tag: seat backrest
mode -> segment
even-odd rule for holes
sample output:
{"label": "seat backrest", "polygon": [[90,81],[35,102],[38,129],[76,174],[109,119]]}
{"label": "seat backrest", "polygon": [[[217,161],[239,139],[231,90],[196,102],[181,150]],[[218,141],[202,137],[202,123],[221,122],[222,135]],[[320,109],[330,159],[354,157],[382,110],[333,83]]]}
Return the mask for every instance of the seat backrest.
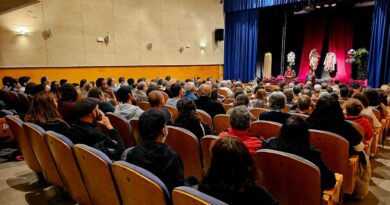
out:
{"label": "seat backrest", "polygon": [[346,122],[350,123],[359,133],[361,136],[365,137],[365,131],[363,127],[364,126],[362,126],[356,122],[350,120],[346,120]]}
{"label": "seat backrest", "polygon": [[231,104],[235,102],[235,99],[229,98],[230,99],[225,99],[224,104]]}
{"label": "seat backrest", "polygon": [[381,122],[382,117],[381,112],[377,109],[372,109],[372,111],[375,115],[379,122]]}
{"label": "seat backrest", "polygon": [[202,154],[204,169],[207,173],[208,168],[209,169],[211,161],[211,147],[214,142],[220,137],[212,135],[208,135],[206,136],[205,136],[200,139],[201,143]]}
{"label": "seat backrest", "polygon": [[92,201],[92,204],[97,205],[107,205],[105,204],[120,205],[120,199],[118,193],[116,189],[116,185],[111,171],[111,160],[102,152],[96,149],[83,144],[76,144],[73,149],[81,171],[84,181],[84,182]]}
{"label": "seat backrest", "polygon": [[150,204],[157,205],[163,205],[170,204],[170,195],[165,185],[160,179],[150,172],[142,168],[124,161],[119,161],[112,164],[113,174],[117,183],[119,192],[121,196],[124,205]]}
{"label": "seat backrest", "polygon": [[27,95],[24,93],[19,93],[18,96],[20,104],[20,108],[22,112],[26,113],[28,111],[30,104],[30,102]]}
{"label": "seat backrest", "polygon": [[28,167],[34,171],[38,172],[42,172],[41,166],[40,165],[31,146],[31,144],[28,138],[25,133],[23,126],[23,121],[18,118],[17,117],[9,115],[5,117],[6,121],[10,128],[13,136],[15,137],[16,141],[18,144],[25,161]]}
{"label": "seat backrest", "polygon": [[151,109],[151,107],[149,103],[150,102],[139,102],[138,105],[142,110],[146,111],[150,109]]}
{"label": "seat backrest", "polygon": [[11,104],[9,106],[18,110],[20,109],[20,103],[18,95],[18,93],[14,91],[9,91],[9,95],[11,102]]}
{"label": "seat backrest", "polygon": [[163,96],[164,100],[165,103],[169,98],[169,95],[165,92],[161,92]]}
{"label": "seat backrest", "polygon": [[264,139],[268,139],[272,137],[278,136],[283,125],[277,122],[267,121],[258,120],[256,121],[251,123],[250,126],[250,132],[264,138]]}
{"label": "seat backrest", "polygon": [[288,104],[285,104],[285,108],[284,106],[283,112],[288,113],[292,106]]}
{"label": "seat backrest", "polygon": [[62,177],[64,185],[67,191],[73,199],[79,203],[88,205],[92,204],[88,193],[83,180],[78,166],[77,161],[73,152],[73,143],[66,137],[62,135],[52,131],[48,131],[46,134],[46,138],[54,159],[56,163],[58,169]]}
{"label": "seat backrest", "polygon": [[210,129],[213,129],[213,125],[211,116],[206,112],[203,110],[197,109],[196,112],[201,121],[201,122],[205,123],[209,125]]}
{"label": "seat backrest", "polygon": [[173,190],[172,195],[173,205],[227,205],[227,204],[215,198],[190,187],[180,186],[181,187],[177,187]]}
{"label": "seat backrest", "polygon": [[134,118],[130,120],[131,133],[133,137],[135,144],[140,144],[142,143],[142,139],[139,133],[138,128],[138,118]]}
{"label": "seat backrest", "polygon": [[265,149],[255,152],[254,159],[257,169],[261,174],[261,183],[273,197],[277,199],[281,205],[290,204],[321,204],[321,191],[320,172],[317,166],[301,157],[288,153],[272,150]]}
{"label": "seat backrest", "polygon": [[299,117],[305,121],[306,121],[309,116],[309,115],[304,114],[300,113],[290,113],[288,114],[294,115]]}
{"label": "seat backrest", "polygon": [[254,108],[250,109],[251,114],[254,116],[258,119],[261,113],[264,112],[268,111],[268,109],[262,108]]}
{"label": "seat backrest", "polygon": [[226,112],[230,109],[234,107],[232,104],[225,104],[223,105],[225,112]]}
{"label": "seat backrest", "polygon": [[229,97],[227,91],[222,89],[218,89],[218,94],[224,96],[225,100],[226,99]]}
{"label": "seat backrest", "polygon": [[3,97],[6,104],[10,105],[12,102],[12,101],[10,97],[9,91],[8,91],[1,89],[0,90],[0,91],[2,95],[2,97]]}
{"label": "seat backrest", "polygon": [[58,186],[63,186],[62,180],[59,173],[51,152],[44,136],[45,132],[41,127],[35,124],[26,122],[23,125],[24,130],[27,137],[28,138],[32,148],[38,161],[41,166],[43,173],[45,177],[48,182]]}
{"label": "seat backrest", "polygon": [[230,120],[230,116],[225,114],[219,114],[215,116],[213,121],[214,123],[214,129],[217,135],[221,132],[222,132],[228,128],[231,128]]}
{"label": "seat backrest", "polygon": [[131,147],[135,145],[134,140],[132,135],[129,121],[128,121],[123,117],[119,115],[109,112],[110,113],[106,113],[106,115],[109,119],[112,125],[120,134],[120,136],[121,136],[125,146],[127,148]]}
{"label": "seat backrest", "polygon": [[197,137],[189,131],[183,128],[168,126],[168,134],[165,143],[172,147],[182,159],[184,168],[184,177],[189,177],[193,176],[200,180],[202,175],[202,163],[201,161],[199,143]]}
{"label": "seat backrest", "polygon": [[339,135],[334,133],[320,130],[316,130],[310,129],[310,143],[312,144],[321,151],[321,158],[330,169],[334,172],[336,172],[346,176],[347,172],[348,163],[349,155],[349,145],[348,141]]}
{"label": "seat backrest", "polygon": [[172,119],[175,120],[176,120],[179,115],[177,108],[169,105],[165,105],[164,107],[170,111],[172,116]]}

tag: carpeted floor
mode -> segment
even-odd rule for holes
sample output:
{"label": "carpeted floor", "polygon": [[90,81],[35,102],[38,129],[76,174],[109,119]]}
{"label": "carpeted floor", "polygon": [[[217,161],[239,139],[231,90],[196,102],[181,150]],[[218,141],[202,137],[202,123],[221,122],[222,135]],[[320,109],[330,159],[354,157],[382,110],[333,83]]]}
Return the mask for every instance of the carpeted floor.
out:
{"label": "carpeted floor", "polygon": [[[55,204],[64,205],[77,204],[66,196],[61,198],[60,200],[55,189],[51,186],[45,186],[39,185],[36,176],[26,165],[24,161],[14,162],[16,161],[9,161],[0,158],[0,203],[5,205],[9,204],[16,205],[28,204],[39,205],[50,205]],[[370,193],[363,201],[357,201],[350,198],[345,198],[344,204],[349,205],[381,205],[390,204],[390,140],[388,140],[384,149],[380,148],[377,156],[371,159],[371,163],[373,171],[372,175],[372,179],[370,183]]]}

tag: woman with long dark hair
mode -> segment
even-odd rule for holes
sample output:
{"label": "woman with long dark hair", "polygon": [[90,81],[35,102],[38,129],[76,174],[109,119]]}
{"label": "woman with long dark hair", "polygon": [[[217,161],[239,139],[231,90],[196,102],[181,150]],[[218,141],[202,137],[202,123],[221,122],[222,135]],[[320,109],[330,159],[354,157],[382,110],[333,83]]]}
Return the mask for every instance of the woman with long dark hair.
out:
{"label": "woman with long dark hair", "polygon": [[190,131],[200,140],[201,137],[212,134],[210,129],[208,125],[204,123],[201,122],[197,115],[196,110],[196,106],[194,101],[190,99],[184,99],[186,98],[179,100],[176,105],[178,110],[179,114],[178,118],[175,121],[174,126],[181,127],[186,129]]}
{"label": "woman with long dark hair", "polygon": [[212,157],[210,167],[206,175],[200,183],[199,186],[199,190],[205,193],[223,201],[231,205],[246,204],[260,204],[264,205],[273,204],[277,204],[277,201],[268,193],[262,188],[258,184],[259,177],[256,169],[254,165],[254,161],[245,145],[239,140],[233,137],[225,137],[217,140],[212,148]]}
{"label": "woman with long dark hair", "polygon": [[25,122],[31,122],[40,126],[45,130],[49,130],[57,132],[64,135],[69,126],[66,122],[62,120],[61,114],[58,112],[57,107],[58,104],[55,96],[52,92],[48,91],[42,91],[37,94],[33,97],[28,111],[25,116]]}
{"label": "woman with long dark hair", "polygon": [[321,175],[321,190],[328,189],[334,187],[336,181],[334,173],[330,170],[322,160],[320,151],[315,148],[310,142],[309,130],[308,126],[304,120],[297,116],[291,116],[282,127],[281,131],[279,136],[268,140],[262,148],[267,148],[281,151],[286,152],[300,156],[310,161],[319,167]]}

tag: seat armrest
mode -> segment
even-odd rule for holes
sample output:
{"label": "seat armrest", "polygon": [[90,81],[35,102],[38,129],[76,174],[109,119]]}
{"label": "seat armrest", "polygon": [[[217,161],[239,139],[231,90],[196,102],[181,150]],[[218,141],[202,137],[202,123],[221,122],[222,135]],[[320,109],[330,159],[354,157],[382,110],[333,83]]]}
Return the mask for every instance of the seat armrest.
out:
{"label": "seat armrest", "polygon": [[334,187],[330,189],[327,189],[323,191],[322,204],[326,204],[329,205],[334,204],[338,204],[340,201],[341,188],[343,183],[343,175],[338,173],[335,173],[336,182]]}

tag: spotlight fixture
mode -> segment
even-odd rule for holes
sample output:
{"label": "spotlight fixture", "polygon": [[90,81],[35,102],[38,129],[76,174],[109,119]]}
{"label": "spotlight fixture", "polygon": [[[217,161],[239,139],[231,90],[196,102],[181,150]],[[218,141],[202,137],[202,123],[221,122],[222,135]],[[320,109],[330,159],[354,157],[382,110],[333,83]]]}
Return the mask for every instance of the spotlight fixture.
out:
{"label": "spotlight fixture", "polygon": [[321,9],[321,6],[320,5],[316,5],[316,9]]}
{"label": "spotlight fixture", "polygon": [[21,36],[28,36],[29,35],[29,31],[28,30],[26,27],[21,27],[16,30],[16,35]]}
{"label": "spotlight fixture", "polygon": [[201,49],[205,49],[206,45],[206,43],[205,42],[201,42],[200,45]]}
{"label": "spotlight fixture", "polygon": [[336,3],[332,3],[331,6],[331,7],[335,7],[337,4]]}
{"label": "spotlight fixture", "polygon": [[327,8],[329,7],[329,4],[324,4],[324,7]]}

